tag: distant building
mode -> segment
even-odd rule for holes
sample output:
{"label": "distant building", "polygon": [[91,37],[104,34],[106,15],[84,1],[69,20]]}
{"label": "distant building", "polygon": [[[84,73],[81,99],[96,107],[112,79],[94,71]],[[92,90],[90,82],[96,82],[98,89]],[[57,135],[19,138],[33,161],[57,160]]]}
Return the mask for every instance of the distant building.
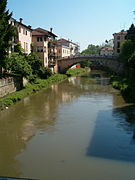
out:
{"label": "distant building", "polygon": [[125,37],[127,33],[127,31],[122,30],[121,32],[117,33],[115,33],[113,34],[114,38],[114,55],[119,55],[121,52],[121,46],[125,40]]}
{"label": "distant building", "polygon": [[24,49],[24,53],[26,54],[30,54],[31,52],[32,36],[32,31],[31,26],[28,26],[22,23],[23,19],[21,17],[19,23],[17,20],[15,23],[16,29],[17,27],[18,37],[16,39],[16,43],[20,43],[22,48]]}
{"label": "distant building", "polygon": [[33,46],[33,50],[43,61],[43,66],[46,67],[51,66],[53,63],[56,57],[56,53],[55,38],[57,37],[56,35],[52,33],[52,28],[48,31],[44,29],[40,28],[39,28],[32,30],[32,38]]}
{"label": "distant building", "polygon": [[112,56],[113,54],[113,47],[105,47],[101,49],[100,54],[100,55],[107,56]]}
{"label": "distant building", "polygon": [[58,51],[57,49],[58,57],[60,56],[63,57],[75,55],[79,53],[79,45],[68,40],[64,39],[59,39],[58,41],[57,39],[58,48],[57,46]]}
{"label": "distant building", "polygon": [[57,58],[66,57],[70,56],[70,47],[62,44],[61,43],[57,43]]}

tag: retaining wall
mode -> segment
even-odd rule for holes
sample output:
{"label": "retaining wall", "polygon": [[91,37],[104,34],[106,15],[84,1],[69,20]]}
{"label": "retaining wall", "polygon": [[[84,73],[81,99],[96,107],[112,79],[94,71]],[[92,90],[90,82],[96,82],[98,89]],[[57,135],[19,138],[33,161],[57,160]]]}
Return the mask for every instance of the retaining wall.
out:
{"label": "retaining wall", "polygon": [[8,77],[0,79],[0,97],[2,97],[10,93],[12,93],[18,90],[22,89],[23,83],[23,81],[21,77]]}

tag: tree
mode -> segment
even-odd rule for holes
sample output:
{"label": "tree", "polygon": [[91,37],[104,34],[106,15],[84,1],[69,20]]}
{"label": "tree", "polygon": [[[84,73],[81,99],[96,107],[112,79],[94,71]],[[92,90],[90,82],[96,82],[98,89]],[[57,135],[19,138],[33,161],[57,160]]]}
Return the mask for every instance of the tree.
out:
{"label": "tree", "polygon": [[14,46],[14,52],[19,53],[21,56],[24,52],[24,49],[22,47],[20,42],[18,43]]}
{"label": "tree", "polygon": [[126,40],[122,45],[121,49],[121,53],[119,57],[120,61],[121,61],[126,64],[128,64],[128,60],[132,54],[135,50],[135,43],[134,45],[133,41],[129,40]]}
{"label": "tree", "polygon": [[11,25],[13,24],[9,24],[9,20],[11,19],[12,13],[9,13],[9,10],[6,10],[7,2],[7,0],[0,0],[0,67],[5,67],[5,61],[7,53],[8,55],[9,48],[11,44],[12,39],[15,34],[15,28]]}
{"label": "tree", "polygon": [[88,45],[87,49],[81,52],[83,53],[80,54],[99,54],[100,52],[101,47],[99,45],[95,45],[89,44],[91,45]]}
{"label": "tree", "polygon": [[11,56],[6,58],[6,63],[7,61],[6,65],[6,69],[11,71],[17,74],[20,74],[22,77],[26,77],[28,80],[32,75],[32,69],[30,65],[28,63],[24,55],[20,55],[13,53]]}
{"label": "tree", "polygon": [[129,40],[130,40],[135,43],[135,27],[133,23],[127,32],[126,39]]}
{"label": "tree", "polygon": [[31,67],[32,69],[32,73],[33,75],[37,75],[38,77],[39,73],[39,72],[42,66],[42,61],[36,54],[32,53],[27,56],[26,57],[28,63]]}

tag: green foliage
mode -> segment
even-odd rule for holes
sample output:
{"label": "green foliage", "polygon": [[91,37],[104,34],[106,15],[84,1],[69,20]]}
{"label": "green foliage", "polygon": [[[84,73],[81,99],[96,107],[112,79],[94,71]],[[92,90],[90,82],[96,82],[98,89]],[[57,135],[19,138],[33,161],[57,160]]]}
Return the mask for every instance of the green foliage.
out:
{"label": "green foliage", "polygon": [[131,67],[135,69],[135,50],[130,57],[129,56],[128,63],[129,63]]}
{"label": "green foliage", "polygon": [[50,86],[51,84],[59,82],[67,78],[67,76],[65,75],[60,74],[56,74],[52,76],[45,80],[37,79],[36,80],[34,84],[28,84],[23,90],[15,92],[15,93],[7,95],[6,97],[0,99],[0,108],[1,110],[5,108],[7,106],[9,106],[17,102],[18,101],[19,101],[25,97],[34,93],[37,92],[43,88],[46,88]]}
{"label": "green foliage", "polygon": [[99,54],[101,49],[102,48],[98,45],[94,45],[90,44],[91,45],[88,45],[87,49],[81,52],[83,53],[80,54]]}
{"label": "green foliage", "polygon": [[117,76],[111,76],[111,80],[110,80],[112,84],[113,87],[120,90],[123,94],[127,94],[129,91],[129,83],[127,79],[125,78],[124,78]]}
{"label": "green foliage", "polygon": [[6,64],[5,63],[6,55],[8,54],[8,50],[11,44],[11,42],[14,35],[15,37],[15,31],[16,33],[14,26],[11,25],[13,24],[9,24],[9,20],[11,19],[12,13],[9,13],[8,9],[7,11],[6,8],[7,4],[7,0],[0,0],[0,63],[1,61],[0,66],[5,68]]}
{"label": "green foliage", "polygon": [[32,53],[28,55],[27,54],[26,59],[28,63],[31,67],[32,69],[32,73],[34,76],[32,78],[35,76],[36,78],[36,76],[41,78],[44,79],[45,79],[51,76],[52,75],[52,71],[48,68],[44,67],[43,68],[42,61],[36,54]]}
{"label": "green foliage", "polygon": [[127,32],[126,39],[129,40],[130,40],[135,43],[135,27],[133,23]]}
{"label": "green foliage", "polygon": [[52,73],[51,69],[50,69],[46,67],[41,67],[39,73],[39,77],[42,79],[46,79],[52,75]]}
{"label": "green foliage", "polygon": [[35,55],[37,54],[32,53],[28,55],[27,54],[26,59],[27,61],[30,66],[31,66],[32,70],[32,74],[37,75],[38,77],[39,73],[39,72],[42,67],[42,60],[38,57],[40,56]]}
{"label": "green foliage", "polygon": [[121,53],[119,57],[119,60],[126,64],[128,63],[128,60],[133,52],[135,51],[135,43],[134,45],[133,41],[129,40],[127,40],[123,43]]}
{"label": "green foliage", "polygon": [[21,56],[24,52],[24,49],[22,48],[21,43],[17,43],[14,47],[14,52],[19,53]]}
{"label": "green foliage", "polygon": [[32,75],[32,71],[31,67],[26,60],[25,56],[19,55],[14,53],[9,57],[7,58],[6,69],[11,71],[17,74],[21,74],[20,75],[27,78],[28,80],[31,75]]}
{"label": "green foliage", "polygon": [[83,68],[76,68],[72,69],[69,69],[66,73],[66,75],[70,77],[70,76],[74,76],[78,74],[80,74],[85,72],[87,71]]}
{"label": "green foliage", "polygon": [[84,61],[80,63],[82,68],[89,67],[91,66],[92,62],[91,62],[87,60],[88,61]]}

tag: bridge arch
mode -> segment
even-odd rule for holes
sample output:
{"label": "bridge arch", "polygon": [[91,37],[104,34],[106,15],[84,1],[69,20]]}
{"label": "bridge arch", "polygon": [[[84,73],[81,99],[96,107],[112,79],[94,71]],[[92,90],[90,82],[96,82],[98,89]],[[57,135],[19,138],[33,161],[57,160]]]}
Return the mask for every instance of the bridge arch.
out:
{"label": "bridge arch", "polygon": [[90,56],[92,55],[88,56],[81,55],[79,56],[75,56],[63,58],[57,60],[58,71],[61,73],[65,73],[67,69],[76,64],[88,60],[92,62],[97,63],[101,68],[104,67],[110,69],[110,70],[115,72],[118,73],[122,73],[123,69],[123,64],[118,62],[116,58],[117,57],[111,56]]}

